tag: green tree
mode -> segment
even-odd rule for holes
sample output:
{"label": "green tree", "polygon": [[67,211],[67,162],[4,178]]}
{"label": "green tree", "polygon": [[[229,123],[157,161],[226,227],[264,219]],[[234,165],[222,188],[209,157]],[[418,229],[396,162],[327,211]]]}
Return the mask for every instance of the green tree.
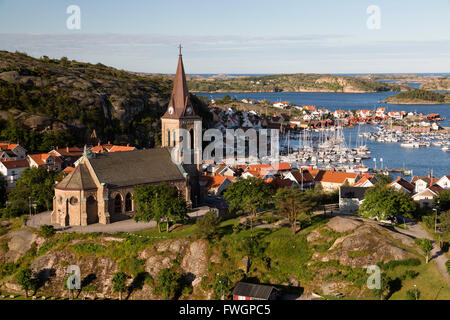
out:
{"label": "green tree", "polygon": [[127,288],[126,282],[129,277],[126,273],[119,271],[120,272],[115,272],[112,280],[113,284],[113,291],[119,293],[119,300],[122,300],[122,293],[126,291],[128,287]]}
{"label": "green tree", "polygon": [[441,211],[445,211],[450,210],[450,189],[444,191],[439,194],[436,200],[437,203],[439,203],[439,208]]}
{"label": "green tree", "polygon": [[450,232],[450,210],[443,212],[439,215],[440,227],[444,233],[449,234]]}
{"label": "green tree", "polygon": [[387,273],[381,273],[380,278],[380,288],[375,290],[376,295],[382,300],[390,293],[391,289],[391,279],[385,274]]}
{"label": "green tree", "polygon": [[162,269],[158,274],[157,278],[158,286],[154,287],[155,294],[162,294],[165,299],[171,299],[181,291],[183,280],[183,275],[178,273],[174,270],[170,268]]}
{"label": "green tree", "polygon": [[380,185],[386,186],[388,184],[392,182],[392,177],[389,175],[380,174],[376,174],[375,177],[376,183]]}
{"label": "green tree", "polygon": [[293,237],[295,235],[297,222],[299,219],[304,218],[309,219],[313,208],[315,207],[315,203],[312,200],[307,193],[303,192],[297,188],[286,187],[278,189],[275,195],[275,205],[277,210],[281,215],[286,216],[291,224]]}
{"label": "green tree", "polygon": [[240,178],[225,191],[224,196],[228,203],[230,210],[240,213],[248,214],[250,219],[250,224],[251,234],[253,238],[253,220],[259,211],[266,207],[271,201],[273,190],[271,186],[263,181],[261,178],[250,177],[246,179]]}
{"label": "green tree", "polygon": [[216,297],[217,297],[222,300],[222,297],[226,297],[230,295],[233,288],[233,284],[229,277],[225,275],[220,275],[215,278],[215,281],[213,287]]}
{"label": "green tree", "polygon": [[51,225],[41,225],[39,231],[40,235],[47,239],[52,237],[54,236],[56,232],[55,228]]}
{"label": "green tree", "polygon": [[417,204],[412,200],[408,194],[401,192],[389,187],[378,185],[366,191],[364,200],[359,210],[359,214],[364,217],[369,218],[376,218],[379,220],[385,220],[389,217],[392,217],[398,214],[411,218],[413,214],[417,209]]}
{"label": "green tree", "polygon": [[19,285],[25,292],[26,297],[28,297],[28,291],[34,288],[34,284],[33,273],[31,269],[25,268],[19,271],[16,277],[16,280]]}
{"label": "green tree", "polygon": [[8,208],[11,213],[10,215],[15,216],[28,213],[30,199],[36,203],[38,211],[51,210],[52,208],[54,192],[54,185],[58,176],[56,173],[49,171],[43,167],[38,167],[24,170],[17,182],[17,186],[11,190],[8,196],[8,200],[10,201],[10,205]]}
{"label": "green tree", "polygon": [[205,215],[204,217],[200,218],[196,221],[197,229],[197,233],[198,233],[200,237],[207,239],[211,239],[217,236],[219,228],[220,220],[217,216],[215,212],[211,211],[208,211]]}
{"label": "green tree", "polygon": [[187,210],[187,206],[185,201],[174,186],[167,183],[160,183],[162,184],[154,185],[136,186],[133,198],[136,204],[136,211],[135,220],[148,222],[154,220],[157,224],[159,232],[161,232],[160,223],[163,221],[167,221],[167,232],[169,229],[169,222],[172,221],[181,220],[185,218]]}
{"label": "green tree", "polygon": [[414,289],[409,290],[406,292],[407,300],[419,300],[420,298],[420,291],[416,288]]}
{"label": "green tree", "polygon": [[7,188],[7,183],[5,178],[0,172],[0,207],[4,207],[7,197],[6,186]]}
{"label": "green tree", "polygon": [[427,239],[421,239],[417,238],[416,240],[415,238],[415,243],[420,247],[426,259],[426,263],[428,263],[429,262],[430,254],[433,248],[433,244],[431,240]]}

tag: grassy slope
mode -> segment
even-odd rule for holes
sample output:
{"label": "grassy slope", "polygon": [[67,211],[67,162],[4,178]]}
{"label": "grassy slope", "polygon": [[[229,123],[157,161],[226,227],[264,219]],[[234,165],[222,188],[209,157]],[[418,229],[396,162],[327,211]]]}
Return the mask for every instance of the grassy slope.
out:
{"label": "grassy slope", "polygon": [[[293,238],[290,228],[276,228],[270,229],[254,228],[254,235],[260,245],[249,249],[247,240],[250,236],[250,230],[234,233],[232,228],[239,219],[232,219],[222,222],[220,230],[222,237],[220,241],[212,242],[210,250],[219,252],[223,259],[220,264],[209,263],[208,270],[209,275],[205,280],[205,286],[211,286],[216,274],[228,274],[233,281],[238,281],[245,275],[241,272],[237,272],[240,262],[244,256],[252,257],[252,263],[246,278],[251,279],[256,278],[263,283],[282,284],[287,284],[292,276],[298,279],[302,287],[309,288],[315,284],[314,279],[317,273],[324,268],[330,268],[336,271],[340,271],[338,280],[347,280],[355,283],[355,292],[359,292],[357,287],[364,285],[366,278],[365,270],[340,266],[333,262],[307,266],[314,252],[322,252],[326,251],[339,234],[328,233],[334,239],[329,242],[314,246],[308,245],[306,237],[311,231],[318,228],[327,222],[327,218],[319,216],[313,218],[312,225],[302,230]],[[188,225],[179,228],[170,233],[160,233],[155,229],[138,232],[134,235],[116,234],[115,237],[123,237],[128,240],[122,242],[106,243],[99,240],[100,234],[70,234],[60,233],[49,239],[39,251],[33,254],[28,254],[19,262],[20,266],[25,266],[37,256],[44,254],[50,250],[58,250],[67,249],[72,251],[78,256],[94,255],[104,257],[109,257],[119,262],[120,268],[129,273],[137,273],[143,270],[143,264],[135,258],[137,253],[153,243],[168,239],[191,238],[195,237],[196,225]],[[407,290],[414,284],[418,286],[422,299],[434,299],[437,290],[443,282],[441,277],[433,263],[423,264],[416,267],[405,267],[401,266],[389,271],[388,275],[392,277],[399,277],[407,270],[415,270],[421,274],[413,280],[403,280],[401,289],[392,295],[391,299],[405,299]],[[441,290],[438,299],[450,299],[450,292],[448,287]],[[366,290],[362,295],[358,294],[358,299],[374,299],[373,295]],[[84,240],[85,243],[72,244],[73,240]],[[9,275],[4,278],[11,279],[14,275]],[[353,297],[348,294],[347,298]]]}

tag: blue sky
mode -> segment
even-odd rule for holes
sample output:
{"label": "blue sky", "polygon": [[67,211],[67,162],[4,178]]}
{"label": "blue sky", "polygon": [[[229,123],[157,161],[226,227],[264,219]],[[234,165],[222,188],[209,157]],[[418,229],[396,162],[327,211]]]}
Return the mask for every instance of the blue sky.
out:
{"label": "blue sky", "polygon": [[[44,55],[56,58],[66,56],[70,59],[95,63],[99,62],[119,68],[133,71],[173,73],[176,67],[177,45],[182,42],[185,65],[187,73],[284,73],[307,72],[327,73],[408,72],[450,72],[450,0],[340,0],[318,0],[314,1],[292,0],[240,0],[149,0],[89,0],[0,0],[0,50],[23,51],[37,57]],[[81,10],[81,30],[69,30],[66,26],[67,15],[66,10],[69,5],[78,5]],[[366,23],[369,16],[366,11],[370,5],[378,5],[381,11],[380,29],[374,30],[368,29]]]}

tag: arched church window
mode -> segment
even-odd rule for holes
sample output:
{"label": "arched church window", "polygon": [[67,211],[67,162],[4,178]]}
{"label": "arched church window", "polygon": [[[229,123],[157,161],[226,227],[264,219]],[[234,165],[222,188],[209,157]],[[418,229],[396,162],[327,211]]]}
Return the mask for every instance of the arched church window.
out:
{"label": "arched church window", "polygon": [[167,132],[167,144],[169,148],[171,145],[171,133],[169,129]]}
{"label": "arched church window", "polygon": [[129,212],[132,211],[132,197],[131,193],[129,193],[126,195],[125,202],[125,212]]}
{"label": "arched church window", "polygon": [[190,141],[191,147],[190,145],[191,150],[194,150],[194,131],[192,128],[189,132],[190,136]]}

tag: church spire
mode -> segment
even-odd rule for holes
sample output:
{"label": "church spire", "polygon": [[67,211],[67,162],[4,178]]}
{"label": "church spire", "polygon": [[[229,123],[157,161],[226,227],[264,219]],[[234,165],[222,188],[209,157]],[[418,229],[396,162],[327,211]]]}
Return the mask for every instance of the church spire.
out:
{"label": "church spire", "polygon": [[168,118],[177,119],[185,117],[196,117],[189,95],[189,91],[187,85],[181,50],[182,48],[181,43],[178,47],[179,51],[179,56],[177,69],[175,77],[173,83],[173,88],[167,111],[163,116],[163,118]]}

